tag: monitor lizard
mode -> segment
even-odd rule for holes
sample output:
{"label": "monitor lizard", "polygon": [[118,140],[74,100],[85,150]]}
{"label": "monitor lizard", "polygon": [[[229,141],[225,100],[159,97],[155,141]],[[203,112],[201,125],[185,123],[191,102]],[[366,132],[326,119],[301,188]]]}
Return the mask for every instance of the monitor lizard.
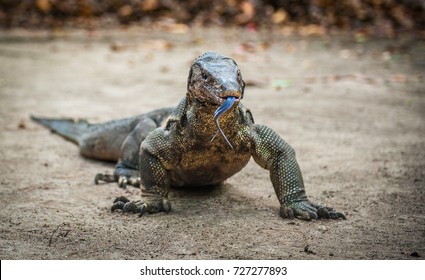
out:
{"label": "monitor lizard", "polygon": [[117,198],[111,209],[140,214],[146,213],[167,212],[171,211],[171,204],[168,198],[170,187],[218,185],[244,168],[252,156],[256,163],[270,172],[270,178],[280,205],[280,215],[284,218],[309,220],[321,218],[328,219],[346,219],[345,215],[332,208],[322,206],[312,202],[307,198],[301,172],[295,156],[295,150],[269,127],[255,123],[251,111],[240,102],[244,95],[245,85],[239,67],[233,59],[213,52],[207,52],[194,60],[191,66],[187,82],[187,94],[175,108],[164,108],[137,116],[100,124],[90,124],[84,120],[76,122],[70,119],[51,119],[32,116],[32,119],[79,145],[81,154],[90,158],[118,161],[113,175],[97,174],[94,182],[116,182],[122,187],[129,185],[141,188],[141,200],[131,201],[124,197]]}

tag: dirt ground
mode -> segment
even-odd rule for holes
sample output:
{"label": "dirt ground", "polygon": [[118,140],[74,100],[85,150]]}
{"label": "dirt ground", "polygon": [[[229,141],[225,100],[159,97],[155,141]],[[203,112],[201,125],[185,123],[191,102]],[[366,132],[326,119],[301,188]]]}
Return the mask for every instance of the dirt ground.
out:
{"label": "dirt ground", "polygon": [[[16,30],[0,33],[0,204],[0,259],[425,259],[425,90],[424,85],[425,51],[424,42],[408,36],[392,40],[369,39],[356,41],[344,35],[314,37],[288,36],[279,30],[254,32],[238,29],[174,29],[168,32],[135,28],[87,32],[80,30],[51,32]],[[29,120],[30,114],[54,117],[85,118],[94,123],[129,116],[166,106],[175,106],[185,94],[187,73],[192,60],[206,50],[214,50],[232,57],[238,62],[247,84],[244,103],[253,113],[256,122],[269,125],[295,148],[310,199],[336,208],[347,214],[347,220],[322,220],[314,221],[284,220],[278,216],[279,206],[267,173],[251,161],[244,170],[217,188],[175,190],[171,191],[172,213],[138,216],[109,211],[114,198],[123,194],[138,199],[139,191],[133,188],[122,190],[113,184],[93,185],[94,174],[101,172],[112,172],[114,164],[85,159],[79,155],[77,147]]]}

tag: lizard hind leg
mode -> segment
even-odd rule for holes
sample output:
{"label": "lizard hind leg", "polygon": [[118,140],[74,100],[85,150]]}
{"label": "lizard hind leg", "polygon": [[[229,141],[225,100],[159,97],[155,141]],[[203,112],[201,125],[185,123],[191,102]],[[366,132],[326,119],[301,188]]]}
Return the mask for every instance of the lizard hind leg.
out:
{"label": "lizard hind leg", "polygon": [[141,142],[145,139],[150,132],[157,128],[157,124],[153,119],[146,117],[140,119],[131,132],[126,135],[124,140],[120,141],[120,148],[117,157],[119,160],[113,175],[105,174],[97,174],[95,178],[95,185],[102,181],[106,183],[111,183],[115,182],[118,183],[119,187],[124,188],[129,185],[139,188],[140,186],[140,173],[138,165],[139,157],[139,150]]}
{"label": "lizard hind leg", "polygon": [[138,188],[140,187],[140,176],[138,170],[127,167],[122,163],[118,163],[114,172],[114,174],[106,174],[100,173],[96,174],[94,181],[97,186],[100,182],[111,183],[118,183],[120,188],[125,188],[129,185]]}

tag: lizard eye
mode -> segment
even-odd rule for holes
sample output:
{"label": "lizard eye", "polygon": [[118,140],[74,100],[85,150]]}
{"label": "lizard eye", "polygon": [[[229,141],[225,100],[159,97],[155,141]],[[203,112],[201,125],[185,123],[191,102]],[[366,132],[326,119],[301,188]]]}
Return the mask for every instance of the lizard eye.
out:
{"label": "lizard eye", "polygon": [[208,79],[208,75],[206,73],[202,73],[202,77],[206,82]]}

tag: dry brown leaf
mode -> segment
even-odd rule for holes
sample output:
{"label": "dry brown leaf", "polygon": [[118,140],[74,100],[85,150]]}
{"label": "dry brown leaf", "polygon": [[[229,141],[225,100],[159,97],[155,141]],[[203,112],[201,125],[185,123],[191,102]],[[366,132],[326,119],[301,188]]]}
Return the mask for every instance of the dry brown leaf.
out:
{"label": "dry brown leaf", "polygon": [[250,2],[248,1],[243,1],[240,6],[243,13],[244,14],[248,17],[251,18],[253,17],[255,13],[255,9],[254,5]]}
{"label": "dry brown leaf", "polygon": [[396,74],[392,76],[392,80],[395,82],[400,83],[406,83],[408,81],[407,76],[406,76],[402,74]]}
{"label": "dry brown leaf", "polygon": [[50,0],[37,0],[36,3],[37,8],[42,12],[45,14],[49,13],[51,9],[51,5]]}
{"label": "dry brown leaf", "polygon": [[119,16],[123,18],[127,18],[133,14],[133,9],[131,5],[125,5],[121,7],[118,11]]}
{"label": "dry brown leaf", "polygon": [[414,26],[414,22],[412,20],[408,15],[408,14],[403,6],[399,5],[394,8],[393,8],[391,12],[392,16],[396,19],[399,24],[408,29],[410,29]]}
{"label": "dry brown leaf", "polygon": [[158,39],[156,40],[150,40],[145,43],[144,46],[145,47],[149,49],[158,50],[171,50],[174,46],[171,42],[163,39]]}
{"label": "dry brown leaf", "polygon": [[286,22],[288,20],[288,16],[287,12],[283,9],[278,9],[274,14],[273,12],[272,18],[272,22],[276,24],[280,24]]}
{"label": "dry brown leaf", "polygon": [[153,11],[159,8],[160,4],[158,0],[144,0],[140,5],[141,10],[142,10],[146,12]]}
{"label": "dry brown leaf", "polygon": [[177,24],[171,24],[167,26],[167,31],[171,33],[178,34],[184,34],[188,32],[189,30],[189,29],[188,25],[179,23],[175,23]]}
{"label": "dry brown leaf", "polygon": [[270,47],[270,43],[268,42],[263,41],[258,44],[258,49],[263,51],[269,49]]}
{"label": "dry brown leaf", "polygon": [[113,42],[110,46],[110,50],[116,52],[124,51],[128,49],[129,46],[122,43],[117,42]]}
{"label": "dry brown leaf", "polygon": [[18,128],[21,129],[26,129],[27,128],[27,124],[25,120],[21,120],[18,125]]}
{"label": "dry brown leaf", "polygon": [[204,38],[200,37],[197,37],[193,39],[189,42],[193,45],[202,45],[204,42]]}
{"label": "dry brown leaf", "polygon": [[254,17],[255,13],[255,8],[253,4],[251,2],[247,1],[243,1],[240,5],[240,9],[242,10],[242,14],[238,15],[236,18],[236,22],[239,24],[244,24],[248,22]]}
{"label": "dry brown leaf", "polygon": [[256,52],[256,48],[254,44],[250,43],[241,43],[240,46],[241,50],[245,52],[254,53]]}
{"label": "dry brown leaf", "polygon": [[326,29],[322,26],[314,24],[309,24],[311,25],[304,26],[299,28],[299,34],[302,36],[309,36],[316,35],[321,36],[326,34]]}

